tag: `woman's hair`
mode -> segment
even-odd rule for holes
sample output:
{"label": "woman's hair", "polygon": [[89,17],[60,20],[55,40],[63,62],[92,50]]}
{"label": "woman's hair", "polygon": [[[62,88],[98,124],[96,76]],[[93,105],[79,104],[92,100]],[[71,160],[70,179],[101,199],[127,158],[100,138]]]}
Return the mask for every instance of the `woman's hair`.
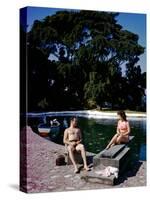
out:
{"label": "woman's hair", "polygon": [[118,111],[117,114],[121,116],[124,121],[128,121],[127,120],[126,117],[127,119],[125,112],[123,111]]}

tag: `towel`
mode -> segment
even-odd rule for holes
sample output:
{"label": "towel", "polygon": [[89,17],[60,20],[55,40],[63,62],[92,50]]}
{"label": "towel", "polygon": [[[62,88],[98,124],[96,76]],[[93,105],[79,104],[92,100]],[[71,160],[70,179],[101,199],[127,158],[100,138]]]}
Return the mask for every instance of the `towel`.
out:
{"label": "towel", "polygon": [[118,179],[118,172],[119,172],[118,168],[109,166],[107,167],[103,170],[96,171],[95,173],[102,176],[108,177],[112,175],[114,175],[116,179],[117,177]]}

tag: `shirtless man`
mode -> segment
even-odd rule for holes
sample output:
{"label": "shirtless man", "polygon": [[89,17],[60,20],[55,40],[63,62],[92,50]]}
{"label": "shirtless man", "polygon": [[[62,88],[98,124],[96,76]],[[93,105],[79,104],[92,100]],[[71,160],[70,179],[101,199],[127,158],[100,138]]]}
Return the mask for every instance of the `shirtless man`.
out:
{"label": "shirtless man", "polygon": [[72,117],[70,121],[70,127],[66,129],[65,129],[63,142],[67,145],[68,153],[69,151],[69,156],[72,162],[75,169],[74,172],[77,173],[79,172],[79,170],[76,163],[74,156],[74,151],[80,151],[81,153],[81,154],[83,161],[84,165],[84,169],[88,171],[90,170],[87,165],[86,156],[86,154],[85,149],[83,144],[81,144],[82,139],[81,136],[81,131],[77,126],[77,124],[78,122],[76,117]]}

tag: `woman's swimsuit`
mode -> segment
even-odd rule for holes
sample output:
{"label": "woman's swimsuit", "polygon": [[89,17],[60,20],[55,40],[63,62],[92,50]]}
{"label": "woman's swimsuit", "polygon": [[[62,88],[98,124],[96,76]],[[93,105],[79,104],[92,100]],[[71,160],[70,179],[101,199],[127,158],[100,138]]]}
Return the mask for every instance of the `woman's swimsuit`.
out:
{"label": "woman's swimsuit", "polygon": [[[121,134],[122,134],[128,131],[128,121],[119,121],[118,124],[118,129],[120,130]],[[122,135],[125,137],[129,137],[129,135]]]}

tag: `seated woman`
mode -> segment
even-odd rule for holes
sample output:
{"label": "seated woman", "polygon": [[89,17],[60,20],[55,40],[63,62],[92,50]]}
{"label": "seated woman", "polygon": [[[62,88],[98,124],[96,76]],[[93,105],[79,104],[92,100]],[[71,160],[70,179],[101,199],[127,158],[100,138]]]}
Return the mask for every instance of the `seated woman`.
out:
{"label": "seated woman", "polygon": [[118,111],[118,113],[117,114],[119,118],[117,128],[117,132],[113,137],[107,146],[106,149],[108,149],[116,144],[127,143],[129,140],[130,126],[128,120],[126,119],[126,115],[124,111]]}

